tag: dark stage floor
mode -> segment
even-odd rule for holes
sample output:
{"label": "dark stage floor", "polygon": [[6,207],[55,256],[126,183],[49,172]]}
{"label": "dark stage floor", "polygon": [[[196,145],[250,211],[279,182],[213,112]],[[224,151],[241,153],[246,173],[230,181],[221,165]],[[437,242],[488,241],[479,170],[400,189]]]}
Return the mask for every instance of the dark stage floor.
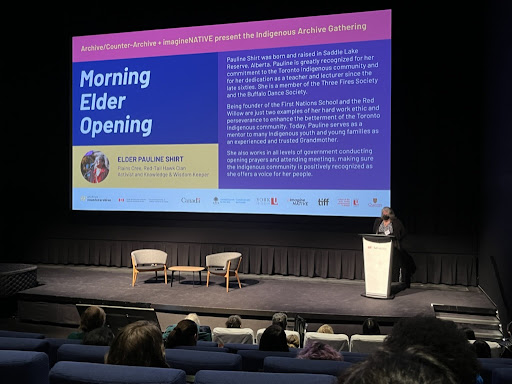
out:
{"label": "dark stage floor", "polygon": [[[392,322],[401,317],[420,315],[435,316],[432,304],[448,306],[483,308],[494,310],[493,304],[478,287],[413,284],[411,288],[397,292],[393,300],[370,299],[360,295],[364,292],[364,282],[344,280],[285,276],[249,275],[240,274],[243,289],[239,288],[235,278],[231,279],[229,292],[227,294],[223,277],[211,276],[210,286],[206,288],[206,272],[202,272],[202,285],[192,285],[192,273],[182,273],[180,282],[176,275],[172,288],[169,281],[165,286],[163,277],[155,281],[153,273],[141,273],[135,286],[131,286],[132,270],[128,268],[54,265],[38,265],[38,286],[19,293],[21,299],[26,301],[70,304],[81,303],[100,303],[108,305],[151,306],[158,312],[171,313],[181,313],[196,312],[203,315],[228,315],[236,313],[248,318],[270,318],[274,312],[283,311],[293,316],[299,314],[308,321],[339,323],[353,320],[357,322],[369,316]],[[195,278],[198,283],[197,272]]]}

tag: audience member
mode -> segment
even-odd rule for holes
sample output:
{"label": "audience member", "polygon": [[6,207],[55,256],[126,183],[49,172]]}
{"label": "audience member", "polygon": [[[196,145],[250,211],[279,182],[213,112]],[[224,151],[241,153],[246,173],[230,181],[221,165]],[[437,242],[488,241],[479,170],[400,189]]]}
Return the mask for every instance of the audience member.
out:
{"label": "audience member", "polygon": [[465,327],[461,327],[461,329],[465,334],[468,340],[476,340],[476,338],[474,330],[467,326],[463,326]]}
{"label": "audience member", "polygon": [[274,313],[272,317],[272,324],[274,325],[278,325],[282,327],[285,331],[287,328],[287,316],[285,313],[281,312],[276,312],[278,313]]}
{"label": "audience member", "polygon": [[362,328],[362,334],[365,335],[379,335],[381,334],[380,327],[377,321],[371,317],[366,319],[363,323]]}
{"label": "audience member", "polygon": [[416,316],[399,320],[393,327],[391,332],[386,338],[383,343],[383,347],[394,353],[400,353],[400,351],[405,351],[408,347],[417,346],[424,347],[427,352],[436,360],[443,364],[453,372],[455,378],[458,383],[474,383],[479,377],[479,371],[480,367],[474,350],[471,346],[462,330],[460,330],[454,322],[431,317]]}
{"label": "audience member", "polygon": [[323,343],[319,341],[314,341],[309,343],[298,353],[297,358],[301,359],[318,360],[329,360],[342,361],[343,359],[342,355],[331,346],[327,344]]}
{"label": "audience member", "polygon": [[98,306],[93,305],[89,307],[82,313],[78,330],[68,335],[68,339],[83,339],[84,335],[88,332],[105,325],[106,318],[106,314],[102,308]]}
{"label": "audience member", "polygon": [[[198,329],[198,340],[207,341],[212,341],[211,329],[207,326],[201,326],[199,318],[196,313],[190,313],[183,319],[195,321]],[[166,328],[162,336],[163,336],[164,341],[176,326],[178,324],[172,324]]]}
{"label": "audience member", "polygon": [[241,328],[242,322],[242,320],[240,316],[238,315],[232,315],[230,316],[229,316],[225,324],[226,328]]}
{"label": "audience member", "polygon": [[317,332],[320,333],[334,334],[334,331],[332,327],[328,324],[324,324],[318,328]]}
{"label": "audience member", "polygon": [[282,351],[289,352],[285,331],[283,327],[279,325],[273,324],[266,328],[261,337],[259,344],[259,350],[268,351]]}
{"label": "audience member", "polygon": [[184,319],[188,320],[192,320],[193,321],[199,326],[201,325],[200,322],[200,320],[197,314],[198,313],[189,313]]}
{"label": "audience member", "polygon": [[169,367],[165,359],[165,351],[161,331],[155,323],[143,320],[140,320],[123,327],[119,333],[114,339],[105,358],[105,364],[138,366],[159,367]]}
{"label": "audience member", "polygon": [[110,328],[106,326],[103,326],[90,331],[85,334],[82,340],[82,344],[87,345],[97,345],[110,346],[114,338],[114,334]]}
{"label": "audience member", "polygon": [[512,321],[508,323],[506,330],[507,333],[503,339],[499,344],[501,345],[502,349],[501,357],[504,358],[512,358],[512,338],[511,340],[512,332]]}
{"label": "audience member", "polygon": [[402,351],[397,351],[393,352],[385,349],[380,349],[371,354],[364,361],[354,364],[345,371],[339,378],[339,383],[346,384],[386,384],[390,383],[397,384],[456,384],[460,382],[455,377],[452,371],[438,359],[432,355],[428,353],[426,348],[416,347],[409,347]]}
{"label": "audience member", "polygon": [[193,320],[184,319],[179,322],[174,328],[164,341],[166,348],[171,348],[179,346],[194,346],[197,344],[198,330],[197,324]]}
{"label": "audience member", "polygon": [[294,333],[295,334],[290,334],[286,336],[287,343],[289,348],[299,348],[300,346],[300,341],[298,335]]}
{"label": "audience member", "polygon": [[482,340],[475,340],[475,341],[472,345],[475,351],[478,358],[490,358],[491,356],[491,349],[489,345],[486,341]]}

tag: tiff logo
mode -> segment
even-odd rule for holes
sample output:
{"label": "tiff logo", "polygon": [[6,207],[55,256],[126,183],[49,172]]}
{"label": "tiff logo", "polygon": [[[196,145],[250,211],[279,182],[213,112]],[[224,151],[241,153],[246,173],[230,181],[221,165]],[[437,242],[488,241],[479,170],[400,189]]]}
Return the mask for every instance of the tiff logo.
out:
{"label": "tiff logo", "polygon": [[324,198],[322,199],[318,199],[318,205],[321,206],[328,206],[329,204],[329,200],[328,198]]}

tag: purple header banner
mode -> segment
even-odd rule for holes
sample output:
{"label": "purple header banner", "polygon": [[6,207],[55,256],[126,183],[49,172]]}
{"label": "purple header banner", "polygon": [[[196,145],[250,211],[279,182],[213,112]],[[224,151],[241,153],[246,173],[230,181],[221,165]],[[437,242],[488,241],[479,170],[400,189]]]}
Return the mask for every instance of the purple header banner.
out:
{"label": "purple header banner", "polygon": [[72,56],[73,62],[80,62],[191,54],[300,46],[362,41],[384,40],[391,38],[391,9],[377,11],[273,20],[205,26],[166,29],[109,34],[73,37],[73,49]]}

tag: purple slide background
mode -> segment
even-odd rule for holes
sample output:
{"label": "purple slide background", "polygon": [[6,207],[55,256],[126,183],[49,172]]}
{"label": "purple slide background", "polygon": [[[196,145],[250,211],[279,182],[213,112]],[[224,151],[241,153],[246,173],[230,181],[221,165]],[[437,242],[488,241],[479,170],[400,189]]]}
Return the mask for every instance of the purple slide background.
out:
{"label": "purple slide background", "polygon": [[[391,95],[391,40],[378,40],[374,41],[269,49],[223,53],[219,54],[219,188],[226,189],[339,189],[384,190],[390,188]],[[374,98],[380,106],[380,119],[362,120],[364,129],[379,128],[379,135],[362,135],[342,136],[337,143],[277,144],[253,145],[226,145],[227,121],[226,104],[257,103],[266,103],[274,101],[299,101],[325,99]],[[227,73],[226,58],[241,55],[250,55],[284,54],[298,52],[310,52],[336,49],[349,50],[353,48],[359,50],[359,55],[374,55],[379,64],[377,68],[372,68],[373,77],[378,78],[378,84],[356,84],[352,85],[307,87],[307,95],[270,96],[239,98],[227,98],[226,81]],[[375,159],[372,170],[313,170],[313,176],[306,178],[237,176],[227,177],[227,149],[248,151],[267,150],[296,150],[301,149],[325,149],[371,148]],[[322,155],[310,155],[316,157]],[[339,155],[333,155],[336,159]]]}

